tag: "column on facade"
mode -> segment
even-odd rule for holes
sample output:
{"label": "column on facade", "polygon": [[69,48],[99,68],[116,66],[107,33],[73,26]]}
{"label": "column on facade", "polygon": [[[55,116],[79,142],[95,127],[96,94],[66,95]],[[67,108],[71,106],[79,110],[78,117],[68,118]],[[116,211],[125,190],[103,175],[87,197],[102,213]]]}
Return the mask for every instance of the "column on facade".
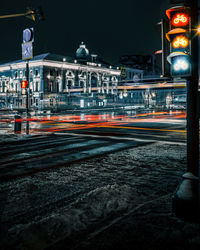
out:
{"label": "column on facade", "polygon": [[101,86],[102,82],[101,81],[100,74],[98,73],[96,73],[97,79],[97,92],[100,93],[101,93]]}

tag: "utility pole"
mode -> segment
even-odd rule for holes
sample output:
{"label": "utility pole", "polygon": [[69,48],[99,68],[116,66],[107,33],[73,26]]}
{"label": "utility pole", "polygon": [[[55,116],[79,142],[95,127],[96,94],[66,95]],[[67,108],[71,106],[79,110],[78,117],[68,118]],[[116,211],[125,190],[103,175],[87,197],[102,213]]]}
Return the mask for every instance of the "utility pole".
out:
{"label": "utility pole", "polygon": [[198,72],[198,37],[194,28],[198,26],[198,7],[197,0],[191,0],[191,8],[192,26],[191,36],[192,34],[191,50],[192,74],[188,79],[187,84],[187,158],[187,170],[193,174],[193,175],[198,176],[199,174],[198,167],[199,169],[199,120],[197,112],[198,90],[199,77]]}
{"label": "utility pole", "polygon": [[29,114],[29,62],[27,59],[26,66],[26,80],[28,83],[28,85],[26,89],[26,134],[29,134],[29,120],[28,122]]}
{"label": "utility pole", "polygon": [[34,36],[34,32],[33,28],[28,28],[24,30],[23,31],[23,35],[22,52],[22,60],[26,60],[26,78],[27,84],[25,89],[26,93],[26,134],[29,134],[29,120],[28,122],[29,114],[29,85],[30,87],[29,78],[29,59],[32,59],[33,57],[33,46]]}
{"label": "utility pole", "polygon": [[177,216],[186,220],[194,222],[200,222],[200,196],[199,173],[199,119],[197,110],[198,106],[198,86],[199,82],[198,67],[198,37],[195,29],[198,25],[198,4],[197,0],[191,0],[185,2],[190,9],[191,23],[191,75],[187,79],[187,172],[183,176],[183,180],[176,192],[173,198],[173,210]]}

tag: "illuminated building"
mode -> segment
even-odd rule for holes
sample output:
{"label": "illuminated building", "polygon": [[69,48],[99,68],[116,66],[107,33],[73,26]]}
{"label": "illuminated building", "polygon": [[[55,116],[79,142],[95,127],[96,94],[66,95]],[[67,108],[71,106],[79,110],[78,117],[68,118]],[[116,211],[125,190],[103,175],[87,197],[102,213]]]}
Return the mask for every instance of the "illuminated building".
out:
{"label": "illuminated building", "polygon": [[[29,83],[26,83],[26,61],[20,60],[0,65],[0,108],[19,109],[26,110],[26,95],[24,94],[27,86],[29,87],[29,105],[31,110],[44,110],[49,109],[53,111],[66,110],[68,109],[73,110],[80,108],[122,107],[126,105],[132,107],[139,106],[150,107],[172,107],[175,99],[185,95],[185,83],[179,83],[170,81],[163,78],[143,78],[143,70],[129,67],[125,64],[119,68],[115,68],[109,64],[105,62],[95,54],[90,54],[86,46],[82,43],[77,50],[74,58],[49,53],[36,56],[29,61]],[[181,64],[181,68],[186,65]]]}
{"label": "illuminated building", "polygon": [[[49,53],[36,56],[29,60],[29,105],[31,109],[57,109],[55,110],[71,108],[95,106],[103,106],[111,100],[112,101],[117,93],[117,88],[120,75],[120,70],[103,61],[103,60],[96,55],[90,54],[85,45],[82,42],[80,46],[77,50],[74,58]],[[22,94],[21,82],[26,80],[26,61],[19,60],[1,65],[0,66],[0,107],[10,107],[22,109],[26,107],[26,96]]]}

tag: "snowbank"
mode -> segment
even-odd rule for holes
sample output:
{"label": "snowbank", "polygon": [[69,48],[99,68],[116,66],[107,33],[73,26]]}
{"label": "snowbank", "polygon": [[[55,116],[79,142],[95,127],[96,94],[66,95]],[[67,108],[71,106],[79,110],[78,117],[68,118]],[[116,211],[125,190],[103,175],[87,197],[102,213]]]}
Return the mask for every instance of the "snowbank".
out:
{"label": "snowbank", "polygon": [[10,229],[9,232],[9,236],[11,237],[10,242],[14,243],[14,245],[17,245],[17,249],[43,249],[59,240],[71,235],[73,232],[78,231],[85,229],[89,225],[98,221],[107,219],[109,216],[117,213],[122,212],[130,208],[134,190],[127,185],[122,185],[115,184],[97,188],[89,192],[85,196],[78,200],[72,205],[71,209],[67,210],[63,215],[54,214],[36,223],[32,223],[23,225],[19,225]]}

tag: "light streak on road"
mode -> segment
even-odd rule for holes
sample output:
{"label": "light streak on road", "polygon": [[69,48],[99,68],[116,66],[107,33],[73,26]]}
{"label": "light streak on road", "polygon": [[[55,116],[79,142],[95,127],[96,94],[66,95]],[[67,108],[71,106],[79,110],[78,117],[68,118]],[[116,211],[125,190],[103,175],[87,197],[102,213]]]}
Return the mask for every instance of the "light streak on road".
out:
{"label": "light streak on road", "polygon": [[[186,113],[182,111],[168,112],[154,112],[138,114],[130,115],[118,115],[114,116],[108,115],[88,115],[80,116],[82,115],[70,116],[54,116],[50,118],[49,122],[53,122],[50,125],[54,127],[33,129],[36,132],[50,132],[48,133],[63,131],[76,130],[80,130],[96,128],[107,128],[139,130],[161,131],[166,132],[178,132],[185,133],[185,130],[174,130],[164,129],[148,128],[144,128],[133,126],[126,126],[135,123],[151,123],[155,122],[159,123],[163,123],[167,122],[169,123],[173,122],[169,119],[177,119],[181,120],[186,118]],[[77,123],[79,122],[86,122],[83,124]],[[46,122],[48,121],[43,121]]]}
{"label": "light streak on road", "polygon": [[[101,127],[111,128],[136,129],[158,131],[166,131],[170,132],[170,130],[162,130],[149,128],[139,128],[133,124],[140,123],[166,123],[170,124],[175,118],[176,121],[181,123],[186,117],[186,111],[171,111],[169,112],[159,112],[135,113],[131,114],[129,113],[121,115],[112,113],[102,114],[85,114],[83,113],[75,115],[55,115],[51,116],[49,115],[44,117],[38,116],[33,116],[27,120],[30,122],[30,133],[48,133],[61,131],[72,130],[89,129]],[[9,118],[6,119],[2,117],[0,120],[0,125],[4,123],[26,122],[26,118],[21,118],[16,120]]]}
{"label": "light streak on road", "polygon": [[163,129],[151,128],[135,127],[118,126],[111,126],[109,125],[104,127],[111,128],[117,128],[126,129],[141,130],[152,131],[156,131],[171,132],[186,133],[186,130],[177,130]]}

